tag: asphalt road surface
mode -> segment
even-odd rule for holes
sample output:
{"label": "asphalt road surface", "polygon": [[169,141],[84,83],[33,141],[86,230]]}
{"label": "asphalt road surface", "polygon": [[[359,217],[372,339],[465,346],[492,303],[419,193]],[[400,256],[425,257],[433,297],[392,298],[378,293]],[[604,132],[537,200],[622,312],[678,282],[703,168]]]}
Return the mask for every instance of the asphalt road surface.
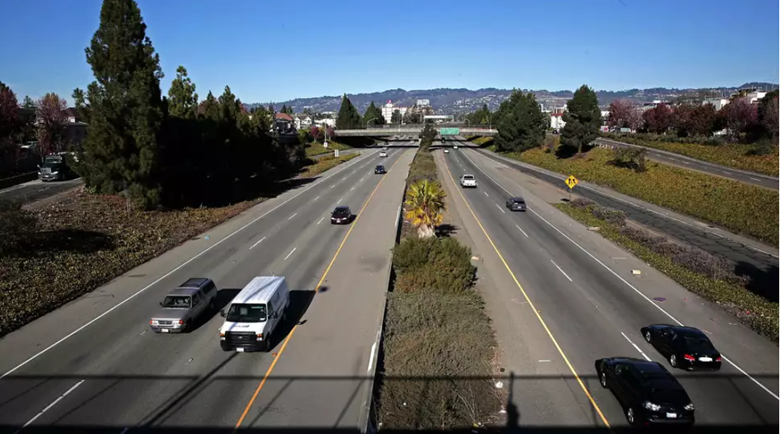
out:
{"label": "asphalt road surface", "polygon": [[778,178],[756,173],[728,167],[700,160],[666,151],[626,143],[604,138],[597,138],[596,143],[610,146],[621,147],[635,147],[647,149],[647,155],[649,159],[659,162],[669,164],[718,176],[753,185],[776,190],[780,187],[780,181]]}
{"label": "asphalt road surface", "polygon": [[[729,259],[735,265],[736,273],[749,276],[756,292],[764,293],[771,297],[777,298],[777,280],[778,266],[777,249],[718,230],[714,230],[712,226],[681,216],[677,219],[661,208],[647,204],[641,205],[641,201],[623,196],[603,187],[599,187],[582,181],[576,188],[576,194],[613,209],[625,212],[628,218],[660,233],[668,235],[687,244],[697,247],[709,253]],[[480,154],[511,168],[554,185],[562,186],[565,175],[549,172],[539,168],[497,155],[485,150],[478,150]]]}
{"label": "asphalt road surface", "polygon": [[[138,427],[270,427],[339,427],[356,429],[370,391],[365,376],[375,361],[377,330],[381,321],[398,216],[406,177],[415,149],[390,149],[388,158],[379,158],[377,150],[365,150],[363,155],[328,172],[312,184],[288,192],[262,204],[201,236],[131,271],[99,289],[3,338],[0,348],[0,428],[24,426],[96,426],[121,432]],[[187,335],[158,335],[149,330],[148,319],[168,290],[193,276],[212,277],[219,289],[219,305],[225,305],[254,275],[286,275],[291,291],[290,320],[274,338],[275,346],[271,353],[233,353],[220,350],[217,331],[223,319],[215,313]],[[348,205],[359,218],[350,225],[330,225],[330,213],[336,205]],[[389,169],[387,175],[374,175],[373,168],[382,163]]]}
{"label": "asphalt road surface", "polygon": [[77,178],[63,181],[58,181],[44,182],[40,180],[36,180],[21,184],[1,190],[0,191],[0,199],[17,200],[25,204],[34,202],[51,197],[77,187],[83,184],[82,178]]}
{"label": "asphalt road surface", "polygon": [[[514,321],[519,340],[535,357],[513,368],[517,386],[515,404],[519,409],[520,423],[537,425],[622,426],[627,424],[623,411],[610,392],[599,387],[593,362],[602,357],[625,356],[661,361],[681,381],[695,405],[698,426],[769,426],[766,432],[778,432],[778,355],[777,346],[743,326],[718,308],[684,289],[668,278],[574,221],[532,193],[520,179],[536,181],[511,169],[503,167],[475,150],[461,149],[444,154],[437,150],[436,159],[446,165],[445,176],[453,186],[463,173],[477,176],[478,189],[459,189],[452,197],[472,238],[481,239],[484,267],[493,268],[490,277],[494,285],[487,291],[494,291],[506,301],[501,321]],[[724,356],[722,371],[715,373],[690,373],[674,369],[641,337],[640,328],[653,323],[673,323],[678,322],[703,329]],[[529,208],[527,212],[509,212],[504,201],[514,195],[525,196]],[[537,325],[530,324],[538,314]]]}

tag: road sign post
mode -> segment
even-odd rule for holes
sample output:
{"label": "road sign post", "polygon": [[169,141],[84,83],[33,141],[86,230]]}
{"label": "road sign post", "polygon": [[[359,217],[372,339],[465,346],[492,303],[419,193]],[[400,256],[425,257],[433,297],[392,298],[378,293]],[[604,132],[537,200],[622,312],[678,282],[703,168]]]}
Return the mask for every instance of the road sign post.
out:
{"label": "road sign post", "polygon": [[579,183],[578,179],[572,175],[570,175],[565,181],[566,184],[569,188],[569,202],[571,202],[571,197],[573,188]]}

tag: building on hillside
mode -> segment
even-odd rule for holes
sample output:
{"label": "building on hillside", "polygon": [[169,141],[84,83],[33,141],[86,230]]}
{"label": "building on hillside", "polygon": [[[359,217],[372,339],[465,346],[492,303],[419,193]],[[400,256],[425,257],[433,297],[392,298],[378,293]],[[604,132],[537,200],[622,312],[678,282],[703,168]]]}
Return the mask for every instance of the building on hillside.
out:
{"label": "building on hillside", "polygon": [[550,116],[550,128],[554,130],[561,130],[565,125],[565,123],[562,118],[563,112],[559,112],[561,113],[551,113]]}
{"label": "building on hillside", "polygon": [[274,130],[281,134],[289,134],[295,132],[295,126],[294,119],[289,114],[283,113],[276,113],[274,116]]}
{"label": "building on hillside", "polygon": [[730,102],[729,99],[723,98],[706,98],[702,103],[702,105],[706,104],[710,104],[714,106],[717,112],[718,111],[722,109],[722,108]]}
{"label": "building on hillside", "polygon": [[409,108],[400,106],[394,106],[389,99],[387,103],[381,107],[381,112],[383,117],[387,123],[391,123],[392,115],[395,110],[399,110],[401,116],[405,115]]}
{"label": "building on hillside", "polygon": [[321,118],[323,119],[318,119],[314,120],[314,125],[318,127],[318,128],[322,128],[324,126],[331,126],[329,127],[335,128],[335,119],[331,118]]}
{"label": "building on hillside", "polygon": [[429,99],[419,99],[416,101],[416,105],[419,107],[429,107],[431,106],[430,101]]}
{"label": "building on hillside", "polygon": [[296,114],[294,120],[295,128],[299,130],[302,129],[307,129],[311,127],[313,123],[311,116],[304,114]]}
{"label": "building on hillside", "polygon": [[661,100],[654,100],[651,102],[646,102],[642,105],[641,109],[643,112],[654,108],[658,106],[659,105],[665,105],[669,106],[671,105],[669,101]]}

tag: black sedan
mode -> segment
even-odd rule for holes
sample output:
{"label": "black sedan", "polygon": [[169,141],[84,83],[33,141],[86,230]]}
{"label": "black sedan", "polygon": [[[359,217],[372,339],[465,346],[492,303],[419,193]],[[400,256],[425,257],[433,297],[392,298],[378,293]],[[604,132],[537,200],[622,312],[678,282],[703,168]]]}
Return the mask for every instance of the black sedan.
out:
{"label": "black sedan", "polygon": [[354,217],[349,207],[347,206],[338,206],[333,210],[331,217],[331,224],[348,224],[352,221]]}
{"label": "black sedan", "polygon": [[521,211],[526,212],[526,204],[523,198],[519,197],[511,197],[506,202],[506,207],[512,211]]}
{"label": "black sedan", "polygon": [[374,173],[377,174],[385,174],[387,173],[385,167],[382,165],[376,165]]}
{"label": "black sedan", "polygon": [[683,387],[665,367],[657,362],[649,362],[641,359],[616,357],[596,360],[595,365],[601,386],[610,389],[623,408],[629,423],[635,426],[668,425],[681,425],[692,426],[695,421],[694,413],[695,408]]}
{"label": "black sedan", "polygon": [[697,328],[659,324],[642,327],[641,332],[645,339],[649,343],[667,359],[673,367],[690,370],[706,370],[715,371],[720,370],[722,361],[721,354],[715,348],[707,336]]}

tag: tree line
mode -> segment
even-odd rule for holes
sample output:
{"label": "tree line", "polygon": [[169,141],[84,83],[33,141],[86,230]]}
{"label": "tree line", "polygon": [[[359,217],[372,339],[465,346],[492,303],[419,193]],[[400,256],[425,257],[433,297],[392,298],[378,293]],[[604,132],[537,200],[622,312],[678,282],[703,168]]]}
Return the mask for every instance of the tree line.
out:
{"label": "tree line", "polygon": [[285,141],[272,131],[274,113],[262,107],[249,112],[228,87],[217,97],[210,92],[201,101],[185,68],[180,66],[166,96],[162,94],[160,82],[163,77],[159,57],[146,33],[146,25],[135,0],[104,0],[100,11],[100,24],[85,52],[95,79],[87,88],[74,90],[73,97],[78,114],[87,124],[87,135],[76,169],[83,178],[87,187],[98,193],[113,194],[125,192],[140,206],[147,209],[163,206],[188,206],[241,199],[247,190],[288,176],[302,158],[303,150],[298,140]]}

